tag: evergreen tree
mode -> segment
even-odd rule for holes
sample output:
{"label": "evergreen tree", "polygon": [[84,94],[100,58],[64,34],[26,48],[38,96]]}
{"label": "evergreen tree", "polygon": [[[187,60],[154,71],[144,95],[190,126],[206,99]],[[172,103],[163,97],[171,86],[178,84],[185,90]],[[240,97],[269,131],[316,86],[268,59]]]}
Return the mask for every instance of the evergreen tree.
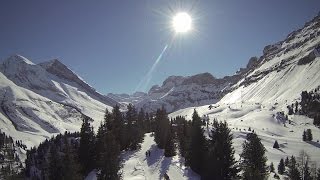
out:
{"label": "evergreen tree", "polygon": [[154,135],[155,141],[160,149],[164,149],[165,147],[166,142],[170,124],[169,119],[167,115],[166,111],[163,107],[162,109],[158,109],[156,113],[155,122],[156,126]]}
{"label": "evergreen tree", "polygon": [[[100,126],[99,126],[96,138],[96,143],[95,147],[96,153],[96,167],[97,169],[101,169],[103,167],[104,161],[103,157],[105,150],[105,136],[107,131],[110,131],[112,130],[110,129],[107,130],[107,124],[104,124],[108,122],[106,120],[105,123],[103,123],[101,122]],[[111,128],[111,126],[108,127]]]}
{"label": "evergreen tree", "polygon": [[303,174],[302,179],[307,180],[312,180],[313,179],[311,175],[310,169],[308,163],[308,161],[306,161],[303,168]]}
{"label": "evergreen tree", "polygon": [[279,149],[279,145],[277,141],[278,140],[276,140],[273,146],[273,148]]}
{"label": "evergreen tree", "polygon": [[285,160],[285,166],[288,166],[289,164],[289,160],[288,155]]}
{"label": "evergreen tree", "polygon": [[54,145],[52,145],[50,149],[49,162],[49,169],[48,167],[49,173],[49,180],[61,180],[63,178],[62,173],[61,173],[63,169],[62,164],[61,158],[59,154],[58,153],[57,147]]}
{"label": "evergreen tree", "polygon": [[171,127],[168,133],[167,138],[167,139],[165,147],[165,149],[164,153],[165,157],[171,157],[176,155],[175,150],[175,146],[173,133]]}
{"label": "evergreen tree", "polygon": [[143,108],[141,108],[137,116],[137,124],[140,131],[142,135],[146,132],[147,132],[147,123],[145,118],[146,118],[145,112],[144,112]]}
{"label": "evergreen tree", "polygon": [[126,132],[124,119],[123,115],[120,110],[120,107],[117,105],[113,108],[112,113],[112,118],[111,122],[114,135],[116,138],[117,142],[119,142],[120,148],[120,150],[124,150],[127,148],[126,137]]}
{"label": "evergreen tree", "polygon": [[[140,143],[142,142],[143,138],[143,132],[142,128],[143,128],[141,123],[144,123],[142,122],[138,123],[138,116],[135,107],[131,104],[130,103],[127,107],[126,117],[127,123],[126,129],[127,134],[125,146],[130,150],[138,150],[136,149],[140,148]],[[140,120],[143,121],[143,119]]]}
{"label": "evergreen tree", "polygon": [[265,155],[265,148],[261,142],[260,138],[254,133],[250,133],[248,134],[247,135],[247,139],[248,140],[243,143],[243,151],[241,155],[241,165],[243,172],[243,178],[246,179],[264,179],[268,176],[266,163],[267,159]]}
{"label": "evergreen tree", "polygon": [[178,116],[177,118],[176,116],[177,130],[177,137],[179,145],[179,150],[182,157],[186,157],[188,152],[189,152],[190,143],[191,139],[191,123],[187,121],[186,120],[184,117]]}
{"label": "evergreen tree", "polygon": [[86,174],[91,171],[94,167],[94,157],[95,149],[94,151],[95,139],[93,129],[89,122],[93,120],[86,116],[83,117],[83,123],[80,132],[80,139],[79,156],[80,162],[82,166],[82,171],[85,175]]}
{"label": "evergreen tree", "polygon": [[284,160],[281,158],[280,162],[278,166],[278,173],[281,175],[283,175],[285,171],[285,167]]}
{"label": "evergreen tree", "polygon": [[274,172],[275,168],[274,169],[274,165],[272,161],[269,167],[270,171],[270,172]]}
{"label": "evergreen tree", "polygon": [[306,133],[306,137],[307,141],[312,141],[313,139],[312,133],[311,129],[307,129]]}
{"label": "evergreen tree", "polygon": [[102,164],[100,168],[100,172],[98,174],[98,179],[101,180],[117,180],[121,179],[121,175],[119,172],[120,168],[121,170],[120,153],[120,146],[116,140],[114,136],[112,131],[107,131],[104,138],[104,150],[102,153],[101,158],[103,159]]}
{"label": "evergreen tree", "polygon": [[71,148],[68,142],[65,134],[64,139],[65,150],[64,152],[65,154],[63,158],[63,170],[62,168],[63,176],[63,180],[75,180],[82,179],[80,172],[80,167],[77,161],[75,160],[77,159],[73,150],[72,147]]}
{"label": "evergreen tree", "polygon": [[302,137],[303,141],[307,141],[307,135],[305,130],[304,129]]}
{"label": "evergreen tree", "polygon": [[300,180],[300,173],[296,164],[296,161],[294,156],[293,155],[290,159],[289,163],[288,168],[287,176],[292,180]]}
{"label": "evergreen tree", "polygon": [[237,168],[235,159],[234,158],[234,149],[232,146],[232,141],[233,137],[229,128],[226,122],[222,122],[218,123],[217,120],[214,120],[213,126],[210,137],[208,150],[208,154],[206,164],[206,171],[204,174],[205,179],[236,179],[239,171]]}
{"label": "evergreen tree", "polygon": [[105,119],[105,123],[101,123],[98,130],[96,144],[96,149],[97,165],[96,167],[98,171],[98,179],[103,180],[116,180],[121,178],[121,174],[119,172],[121,165],[119,157],[120,155],[120,147],[119,142],[118,142],[113,134],[119,130],[117,126],[114,124],[117,124],[113,121],[113,117],[106,111]]}
{"label": "evergreen tree", "polygon": [[203,168],[204,157],[206,152],[206,139],[204,135],[204,131],[202,127],[201,126],[202,124],[201,119],[198,114],[196,110],[194,110],[192,117],[191,137],[190,148],[190,152],[189,152],[187,157],[186,158],[186,163],[190,166],[192,170],[199,174],[202,174]]}

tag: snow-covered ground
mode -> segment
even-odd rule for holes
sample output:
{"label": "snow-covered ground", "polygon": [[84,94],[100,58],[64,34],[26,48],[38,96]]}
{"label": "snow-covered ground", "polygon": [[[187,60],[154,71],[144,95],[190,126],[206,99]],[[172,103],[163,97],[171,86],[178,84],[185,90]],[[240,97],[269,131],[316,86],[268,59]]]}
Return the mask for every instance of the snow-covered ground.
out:
{"label": "snow-covered ground", "polygon": [[[162,179],[165,173],[173,180],[180,180],[193,179],[195,180],[200,179],[198,175],[188,168],[184,166],[184,162],[182,158],[178,155],[171,158],[164,157],[164,150],[159,149],[154,141],[154,138],[151,133],[146,133],[140,150],[135,152],[127,152],[122,155],[124,161],[123,172],[123,178],[126,180],[151,180]],[[150,157],[147,157],[145,152],[150,150]]]}
{"label": "snow-covered ground", "polygon": [[[261,139],[266,149],[266,153],[269,165],[272,161],[276,168],[281,158],[293,155],[297,157],[302,150],[311,156],[311,161],[317,163],[320,168],[320,142],[316,142],[320,140],[320,129],[313,125],[313,120],[304,116],[294,115],[288,116],[292,123],[288,124],[281,115],[277,114],[282,109],[276,104],[244,103],[226,104],[222,104],[213,105],[216,107],[209,110],[208,106],[194,107],[183,109],[170,114],[169,117],[183,116],[190,120],[195,108],[201,116],[208,115],[211,123],[215,118],[221,121],[226,121],[231,129],[233,134],[234,139],[233,141],[236,155],[236,159],[239,159],[239,155],[242,151],[242,144],[246,137],[249,127],[256,132]],[[312,129],[313,141],[307,142],[302,141],[302,132],[307,129]],[[273,145],[276,139],[280,145],[280,149],[274,149]],[[207,134],[210,129],[209,125],[209,129],[205,128]]]}
{"label": "snow-covered ground", "polygon": [[[141,149],[137,151],[131,151],[122,153],[121,157],[123,162],[123,167],[121,171],[124,180],[152,180],[163,179],[163,175],[166,173],[170,178],[172,180],[200,180],[200,177],[189,168],[184,166],[184,160],[178,155],[170,158],[164,157],[164,150],[159,149],[154,141],[154,138],[151,133],[145,134],[143,143],[141,145]],[[95,171],[92,171],[86,178],[86,180],[95,180],[97,179]],[[146,155],[146,151],[150,150],[150,155],[148,158]]]}

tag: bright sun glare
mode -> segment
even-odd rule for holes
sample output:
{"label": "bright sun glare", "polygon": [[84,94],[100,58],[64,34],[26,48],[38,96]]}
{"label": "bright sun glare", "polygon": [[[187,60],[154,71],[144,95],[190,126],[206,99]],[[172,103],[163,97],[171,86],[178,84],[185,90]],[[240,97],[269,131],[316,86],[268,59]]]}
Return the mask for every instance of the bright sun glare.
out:
{"label": "bright sun glare", "polygon": [[191,19],[190,15],[185,12],[179,12],[181,13],[177,13],[173,18],[172,25],[173,25],[173,29],[178,33],[183,33],[189,31],[191,28],[192,23],[192,19]]}

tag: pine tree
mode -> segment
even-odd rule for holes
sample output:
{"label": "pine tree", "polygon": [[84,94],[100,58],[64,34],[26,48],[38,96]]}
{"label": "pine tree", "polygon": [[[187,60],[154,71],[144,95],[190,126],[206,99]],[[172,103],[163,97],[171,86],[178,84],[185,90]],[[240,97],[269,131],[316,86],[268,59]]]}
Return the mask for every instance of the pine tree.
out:
{"label": "pine tree", "polygon": [[302,139],[304,140],[302,141],[307,141],[307,137],[306,132],[304,129],[303,133],[302,137],[304,137]]}
{"label": "pine tree", "polygon": [[75,180],[82,179],[80,172],[80,167],[77,161],[75,160],[77,159],[73,150],[68,143],[66,135],[64,137],[64,142],[65,150],[64,152],[65,154],[63,158],[63,170],[62,168],[63,176],[63,180]]}
{"label": "pine tree", "polygon": [[313,179],[311,175],[310,169],[308,163],[308,161],[306,161],[303,168],[303,178],[301,179],[308,180],[312,180]]}
{"label": "pine tree", "polygon": [[102,164],[100,168],[100,172],[98,175],[98,179],[101,180],[117,180],[121,179],[121,175],[119,172],[120,168],[121,170],[120,153],[120,146],[116,140],[114,136],[112,131],[107,131],[104,138],[104,150],[102,153],[101,158],[103,159]]}
{"label": "pine tree", "polygon": [[312,133],[311,129],[307,129],[306,133],[306,137],[307,141],[312,141],[313,139]]}
{"label": "pine tree", "polygon": [[179,145],[179,150],[182,157],[186,157],[188,152],[189,152],[190,143],[191,139],[191,123],[187,121],[186,120],[184,117],[178,116],[177,118],[176,116],[177,130],[177,137]]}
{"label": "pine tree", "polygon": [[296,161],[294,156],[293,155],[290,159],[288,167],[288,171],[287,176],[292,180],[300,180],[300,173],[296,164]]}
{"label": "pine tree", "polygon": [[190,152],[189,152],[187,157],[186,158],[186,162],[189,166],[190,164],[191,169],[197,173],[201,174],[203,170],[203,166],[204,156],[206,152],[206,139],[204,135],[204,131],[200,124],[202,124],[201,119],[198,114],[196,110],[194,110],[192,117],[191,137],[190,148]]}
{"label": "pine tree", "polygon": [[120,110],[120,107],[117,105],[113,108],[112,113],[112,127],[114,135],[116,138],[117,142],[119,142],[120,148],[120,150],[124,150],[127,148],[126,139],[125,124],[123,115]]}
{"label": "pine tree", "polygon": [[205,179],[236,179],[239,171],[237,168],[236,163],[234,156],[234,149],[232,146],[232,141],[233,137],[229,128],[226,122],[222,122],[218,123],[217,120],[214,120],[213,126],[210,137],[206,165]]}
{"label": "pine tree", "polygon": [[86,116],[83,117],[83,123],[80,132],[80,139],[79,156],[80,162],[82,166],[83,170],[81,171],[85,174],[86,174],[91,171],[94,167],[94,157],[95,149],[94,151],[95,139],[93,129],[89,122],[91,119],[91,121],[93,120]]}
{"label": "pine tree", "polygon": [[274,172],[275,168],[274,169],[274,165],[272,161],[269,167],[270,171],[270,172]]}
{"label": "pine tree", "polygon": [[[100,126],[99,126],[96,138],[96,143],[95,147],[96,153],[96,167],[97,169],[101,169],[103,167],[104,161],[103,157],[105,150],[105,136],[107,131],[110,131],[112,130],[110,129],[107,130],[107,126],[108,125],[104,124],[108,122],[103,123],[101,122]],[[110,125],[109,128],[111,128]]]}
{"label": "pine tree", "polygon": [[243,178],[246,179],[264,179],[268,176],[266,163],[267,159],[265,155],[265,148],[261,142],[260,138],[254,133],[250,133],[248,134],[247,135],[247,139],[248,140],[243,143],[243,151],[241,155],[239,156],[243,159],[241,159],[241,165],[243,172]]}
{"label": "pine tree", "polygon": [[62,164],[61,158],[59,154],[58,153],[57,147],[54,145],[53,144],[50,148],[49,162],[49,166],[48,171],[49,169],[49,179],[52,180],[61,180],[63,178],[62,173],[61,173],[63,169]]}
{"label": "pine tree", "polygon": [[289,160],[288,155],[285,160],[285,166],[288,166],[289,164]]}
{"label": "pine tree", "polygon": [[155,134],[154,139],[155,137],[155,141],[160,149],[164,149],[167,139],[167,135],[169,130],[170,124],[169,119],[167,115],[166,111],[163,107],[162,109],[158,109],[156,113],[155,122],[156,123]]}
{"label": "pine tree", "polygon": [[273,146],[273,148],[279,149],[279,145],[277,141],[278,140],[276,140]]}
{"label": "pine tree", "polygon": [[285,170],[285,167],[284,160],[281,158],[280,162],[278,166],[278,173],[281,175],[283,175]]}
{"label": "pine tree", "polygon": [[171,127],[168,133],[167,138],[167,139],[165,147],[165,149],[164,153],[165,157],[171,157],[176,155],[175,150],[175,146],[173,134]]}

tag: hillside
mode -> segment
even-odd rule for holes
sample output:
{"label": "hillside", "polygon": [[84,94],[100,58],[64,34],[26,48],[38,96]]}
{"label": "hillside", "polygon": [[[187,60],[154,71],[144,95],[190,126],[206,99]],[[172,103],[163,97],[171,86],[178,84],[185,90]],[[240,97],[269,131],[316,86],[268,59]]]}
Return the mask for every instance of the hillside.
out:
{"label": "hillside", "polygon": [[[319,141],[320,139],[320,129],[313,125],[313,117],[309,118],[298,113],[290,115],[287,107],[296,102],[300,102],[302,91],[314,92],[318,90],[320,85],[320,17],[317,16],[302,28],[289,34],[284,40],[272,45],[266,46],[257,66],[243,78],[230,88],[230,92],[225,95],[219,102],[211,105],[197,106],[179,110],[170,114],[170,117],[183,116],[190,120],[193,110],[196,109],[202,116],[207,114],[211,122],[215,118],[221,121],[226,121],[232,129],[236,154],[240,155],[242,148],[241,144],[244,140],[249,128],[255,131],[261,139],[267,150],[268,163],[273,162],[277,168],[280,158],[293,155],[298,157],[301,150],[306,151],[311,157],[312,163],[320,161]],[[302,137],[303,131],[307,129],[311,129],[314,137],[313,141],[307,142],[303,142]],[[280,145],[280,150],[271,148],[276,139]],[[288,120],[284,117],[288,114]],[[301,109],[300,104],[297,109]]]}
{"label": "hillside", "polygon": [[91,117],[95,120],[93,124],[97,126],[103,118],[104,113],[106,108],[111,109],[117,102],[100,94],[60,62],[56,60],[36,65],[26,58],[19,55],[13,55],[0,64],[0,95],[1,99],[0,120],[0,126],[2,131],[12,136],[14,139],[21,140],[29,147],[37,145],[46,138],[50,138],[52,135],[66,131],[78,131],[81,125],[81,116],[84,115]]}

